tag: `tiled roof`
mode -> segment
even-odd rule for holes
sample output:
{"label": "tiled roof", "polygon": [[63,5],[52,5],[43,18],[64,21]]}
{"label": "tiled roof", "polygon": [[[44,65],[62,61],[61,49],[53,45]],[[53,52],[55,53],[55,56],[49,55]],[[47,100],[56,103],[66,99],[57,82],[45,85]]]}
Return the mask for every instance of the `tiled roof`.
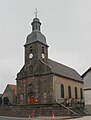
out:
{"label": "tiled roof", "polygon": [[48,59],[48,64],[51,68],[51,69],[54,74],[60,75],[64,77],[70,78],[71,79],[79,81],[82,81],[82,79],[78,72],[75,70],[69,67],[59,63],[52,60]]}
{"label": "tiled roof", "polygon": [[[59,63],[52,60],[48,59],[48,62],[45,64],[43,61],[42,63],[48,66],[49,66],[49,67],[51,71],[50,72],[57,75],[68,78],[74,80],[80,81],[83,82],[83,81],[79,73],[75,70],[69,67]],[[19,73],[17,74],[17,78],[20,79],[24,77],[26,77],[25,74],[25,66],[23,66],[23,67]],[[48,71],[47,75],[49,73]],[[41,74],[42,74],[42,73],[41,72]],[[44,74],[44,73],[43,72],[43,74]]]}
{"label": "tiled roof", "polygon": [[8,84],[12,91],[15,92],[16,95],[16,85],[14,85]]}

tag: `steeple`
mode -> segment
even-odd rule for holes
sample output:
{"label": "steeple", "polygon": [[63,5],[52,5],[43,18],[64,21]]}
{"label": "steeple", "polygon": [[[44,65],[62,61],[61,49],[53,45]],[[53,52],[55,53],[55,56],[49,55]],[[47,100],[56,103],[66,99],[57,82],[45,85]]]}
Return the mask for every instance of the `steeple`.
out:
{"label": "steeple", "polygon": [[47,46],[48,46],[46,42],[46,37],[42,34],[40,29],[41,23],[39,19],[38,17],[37,19],[37,15],[38,11],[36,9],[35,15],[35,19],[34,17],[32,24],[31,22],[32,27],[32,31],[27,37],[26,41],[25,46],[36,42],[39,42]]}

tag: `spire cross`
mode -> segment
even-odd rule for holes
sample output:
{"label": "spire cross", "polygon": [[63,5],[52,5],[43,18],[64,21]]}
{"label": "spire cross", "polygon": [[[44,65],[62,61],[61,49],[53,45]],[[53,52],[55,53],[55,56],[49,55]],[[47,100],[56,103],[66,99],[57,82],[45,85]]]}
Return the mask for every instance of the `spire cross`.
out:
{"label": "spire cross", "polygon": [[36,7],[35,11],[34,15],[35,13],[35,18],[37,18],[37,15],[38,11]]}

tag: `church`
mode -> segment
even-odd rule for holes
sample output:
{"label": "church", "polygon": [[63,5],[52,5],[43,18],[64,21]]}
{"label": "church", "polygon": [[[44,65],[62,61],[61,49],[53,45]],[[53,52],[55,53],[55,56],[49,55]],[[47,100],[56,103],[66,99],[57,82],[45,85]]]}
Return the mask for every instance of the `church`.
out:
{"label": "church", "polygon": [[73,101],[72,100],[75,102],[79,102],[79,100],[83,100],[84,99],[83,92],[84,87],[83,82],[83,80],[80,75],[77,71],[69,67],[57,62],[52,60],[48,58],[48,49],[49,45],[47,44],[46,37],[42,34],[41,29],[41,23],[38,17],[36,15],[31,24],[32,28],[32,32],[27,36],[25,46],[24,44],[25,52],[25,61],[24,65],[17,75],[16,81],[17,91],[17,103],[20,104],[42,104],[53,103],[57,102],[64,103],[66,99],[67,101],[68,99],[69,103]]}

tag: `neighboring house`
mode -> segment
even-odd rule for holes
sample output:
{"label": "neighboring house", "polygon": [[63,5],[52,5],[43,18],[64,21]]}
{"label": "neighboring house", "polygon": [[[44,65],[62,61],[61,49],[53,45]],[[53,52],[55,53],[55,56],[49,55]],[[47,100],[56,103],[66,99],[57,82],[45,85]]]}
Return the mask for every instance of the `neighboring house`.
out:
{"label": "neighboring house", "polygon": [[91,115],[91,66],[82,76],[82,77],[84,81],[84,91],[85,103],[86,109]]}
{"label": "neighboring house", "polygon": [[[77,103],[82,101],[83,99],[83,87],[84,87],[82,78],[81,77],[78,72],[71,68],[62,64],[61,64],[49,59],[48,56],[48,48],[49,46],[47,45],[46,38],[41,32],[41,24],[39,19],[35,17],[33,20],[32,24],[31,22],[32,28],[32,32],[27,36],[25,46],[24,44],[25,50],[25,62],[23,67],[17,75],[16,81],[17,83],[17,98],[18,104],[33,104],[37,102],[38,103],[53,103],[57,101],[64,102],[67,98],[70,102],[74,102]],[[61,55],[61,54],[62,53],[58,54]]]}
{"label": "neighboring house", "polygon": [[16,102],[16,85],[14,85],[8,84],[6,87],[2,96],[3,102],[3,104],[15,104]]}

